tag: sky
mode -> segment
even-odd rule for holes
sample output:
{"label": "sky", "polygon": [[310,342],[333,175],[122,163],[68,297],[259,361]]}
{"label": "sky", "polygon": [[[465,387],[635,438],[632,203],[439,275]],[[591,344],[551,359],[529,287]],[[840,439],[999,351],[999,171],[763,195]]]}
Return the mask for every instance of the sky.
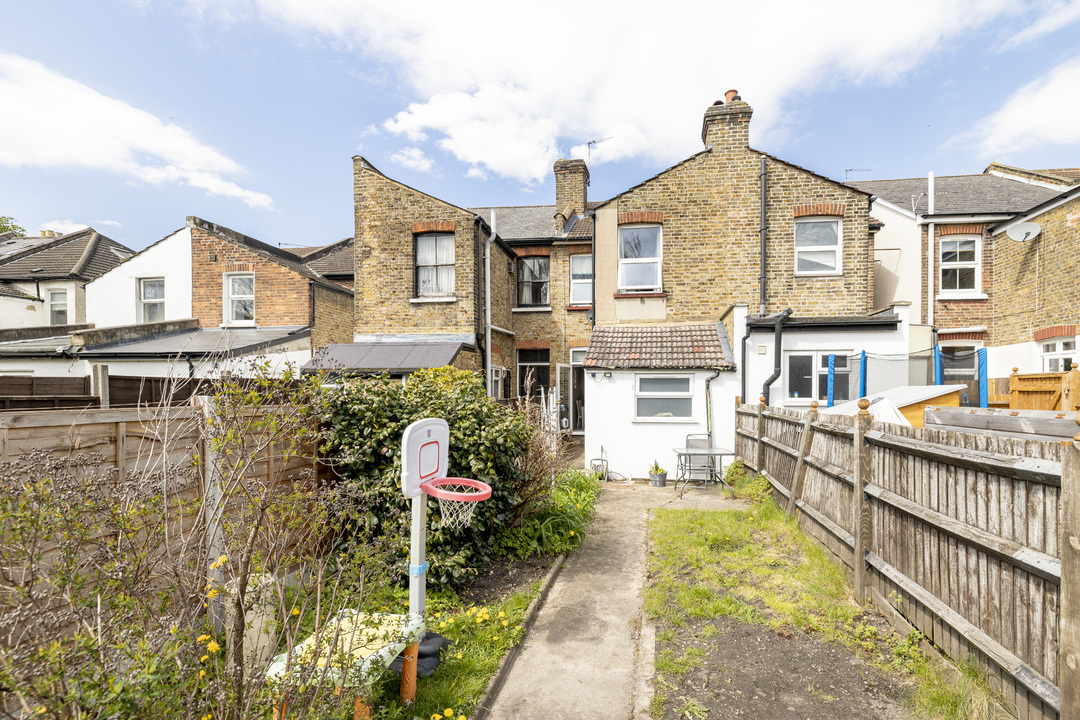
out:
{"label": "sky", "polygon": [[32,235],[44,229],[68,232],[88,225],[137,251],[180,228],[190,214],[282,247],[322,245],[353,235],[352,156],[360,154],[387,176],[462,207],[553,204],[553,162],[578,156],[590,163],[589,199],[604,200],[702,149],[700,131],[704,110],[733,88],[754,108],[751,146],[839,181],[979,173],[992,161],[1033,169],[1080,166],[1080,0],[977,0],[686,2],[551,0],[544,3],[315,0],[0,0],[0,216],[11,216]]}

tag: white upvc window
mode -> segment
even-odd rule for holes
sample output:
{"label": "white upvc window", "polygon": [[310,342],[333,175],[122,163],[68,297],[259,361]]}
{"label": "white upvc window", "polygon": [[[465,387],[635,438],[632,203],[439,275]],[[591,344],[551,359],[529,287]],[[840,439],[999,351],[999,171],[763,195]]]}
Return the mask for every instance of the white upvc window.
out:
{"label": "white upvc window", "polygon": [[618,291],[662,291],[662,227],[658,225],[628,225],[619,227],[619,240]]}
{"label": "white upvc window", "polygon": [[946,236],[939,239],[940,256],[939,286],[941,295],[960,295],[978,293],[981,289],[981,238],[977,236]]}
{"label": "white upvc window", "polygon": [[165,278],[143,278],[139,280],[140,322],[147,323],[164,321],[165,317],[164,308]]}
{"label": "white upvc window", "polygon": [[224,313],[223,324],[227,326],[255,326],[255,298],[254,273],[233,273],[224,275],[224,301],[223,305]]}
{"label": "white upvc window", "polygon": [[852,387],[850,350],[843,351],[794,351],[787,354],[787,400],[791,403],[797,404],[802,401],[808,404],[813,400],[823,403],[828,401],[829,357],[834,355],[833,370],[833,404],[852,400],[859,389]]}
{"label": "white upvc window", "polygon": [[795,219],[794,256],[794,274],[799,275],[838,275],[842,273],[842,223],[839,218],[817,217],[808,217]]}
{"label": "white upvc window", "polygon": [[64,325],[68,324],[68,295],[67,290],[61,289],[59,290],[51,290],[49,293],[49,309],[50,325]]}
{"label": "white upvc window", "polygon": [[692,417],[693,409],[693,375],[680,375],[635,375],[635,419],[651,421],[684,420]]}
{"label": "white upvc window", "polygon": [[592,301],[593,273],[593,256],[589,254],[570,255],[570,305],[590,305]]}
{"label": "white upvc window", "polygon": [[1042,357],[1043,372],[1066,372],[1076,366],[1076,337],[1067,337],[1043,341],[1041,345]]}
{"label": "white upvc window", "polygon": [[453,296],[455,291],[455,236],[451,234],[420,234],[415,239],[416,297],[444,297]]}

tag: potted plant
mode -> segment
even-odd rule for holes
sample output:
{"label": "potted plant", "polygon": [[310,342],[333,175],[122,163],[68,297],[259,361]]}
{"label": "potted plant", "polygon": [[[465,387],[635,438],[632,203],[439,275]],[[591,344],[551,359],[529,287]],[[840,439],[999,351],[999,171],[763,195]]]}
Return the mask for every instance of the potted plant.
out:
{"label": "potted plant", "polygon": [[651,486],[656,487],[666,487],[667,471],[659,466],[658,462],[654,459],[653,463],[649,470],[649,474]]}

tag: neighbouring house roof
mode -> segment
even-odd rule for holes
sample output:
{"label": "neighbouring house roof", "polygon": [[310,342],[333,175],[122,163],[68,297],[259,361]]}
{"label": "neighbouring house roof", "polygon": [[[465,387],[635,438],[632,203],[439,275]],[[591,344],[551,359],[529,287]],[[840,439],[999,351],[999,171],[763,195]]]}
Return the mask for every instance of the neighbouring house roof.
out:
{"label": "neighbouring house roof", "polygon": [[9,256],[35,246],[50,242],[57,238],[40,236],[18,236],[9,232],[0,234],[0,261]]}
{"label": "neighbouring house roof", "polygon": [[[808,316],[792,316],[783,323],[783,331],[821,331],[888,330],[893,329],[901,322],[898,313],[880,312],[872,315]],[[772,331],[775,327],[775,315],[764,317],[747,317],[747,329]]]}
{"label": "neighbouring house roof", "polygon": [[[988,174],[935,177],[935,215],[986,214],[1009,214],[1022,211],[1058,195],[1060,191]],[[859,181],[851,181],[850,185],[917,214],[928,214],[927,177],[906,179]]]}
{"label": "neighbouring house roof", "polygon": [[42,301],[42,299],[8,282],[0,282],[0,297],[4,297],[20,299],[25,299],[38,301]]}
{"label": "neighbouring house roof", "polygon": [[47,356],[62,357],[65,350],[70,347],[71,336],[69,334],[34,339],[0,342],[0,357],[42,357]]}
{"label": "neighbouring house roof", "polygon": [[179,355],[203,356],[210,355],[221,355],[227,357],[243,355],[310,336],[310,329],[305,326],[279,326],[259,328],[199,328],[81,349],[77,353],[79,357],[173,357]]}
{"label": "neighbouring house roof", "polygon": [[376,341],[341,344],[330,344],[322,348],[301,370],[306,373],[324,372],[349,374],[354,373],[372,374],[377,373],[410,373],[416,370],[446,366],[454,361],[464,346],[462,342],[380,342]]}
{"label": "neighbouring house roof", "polygon": [[90,228],[83,229],[27,248],[0,259],[0,279],[17,280],[74,279],[89,281],[100,276],[134,255],[134,251]]}
{"label": "neighbouring house roof", "polygon": [[355,272],[355,257],[353,249],[354,245],[353,237],[346,239],[319,249],[304,256],[304,262],[309,268],[323,276],[332,277],[353,276]]}
{"label": "neighbouring house roof", "polygon": [[709,368],[734,369],[734,364],[725,351],[726,332],[721,324],[694,324],[673,326],[639,325],[599,326],[594,328],[583,365],[587,367],[618,369],[676,369]]}
{"label": "neighbouring house roof", "polygon": [[240,246],[253,253],[282,266],[325,287],[344,294],[353,295],[352,291],[326,278],[306,265],[305,262],[289,251],[265,243],[230,229],[190,215],[187,219],[188,224],[210,233],[217,237]]}
{"label": "neighbouring house roof", "polygon": [[[562,234],[558,232],[555,217],[557,210],[555,204],[549,205],[490,207],[470,208],[476,213],[490,226],[492,222],[492,211],[495,211],[495,230],[498,236],[509,243],[541,239],[546,240],[563,238]],[[567,236],[577,238],[592,238],[592,217],[578,218]],[[590,210],[603,203],[589,201],[586,208]],[[588,222],[584,227],[578,228],[584,222]]]}
{"label": "neighbouring house roof", "polygon": [[574,239],[591,240],[594,233],[594,220],[592,216],[578,218],[566,235],[568,239]]}

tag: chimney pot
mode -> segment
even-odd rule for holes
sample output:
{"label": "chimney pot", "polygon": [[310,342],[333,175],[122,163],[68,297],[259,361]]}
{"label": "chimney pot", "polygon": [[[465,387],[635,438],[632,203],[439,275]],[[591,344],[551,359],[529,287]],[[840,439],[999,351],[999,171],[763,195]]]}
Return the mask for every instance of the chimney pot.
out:
{"label": "chimney pot", "polygon": [[725,101],[730,102],[738,97],[738,91],[733,89],[729,90],[725,93]]}
{"label": "chimney pot", "polygon": [[49,232],[45,230],[41,230],[40,232],[39,230],[39,237],[48,237],[47,233]]}

